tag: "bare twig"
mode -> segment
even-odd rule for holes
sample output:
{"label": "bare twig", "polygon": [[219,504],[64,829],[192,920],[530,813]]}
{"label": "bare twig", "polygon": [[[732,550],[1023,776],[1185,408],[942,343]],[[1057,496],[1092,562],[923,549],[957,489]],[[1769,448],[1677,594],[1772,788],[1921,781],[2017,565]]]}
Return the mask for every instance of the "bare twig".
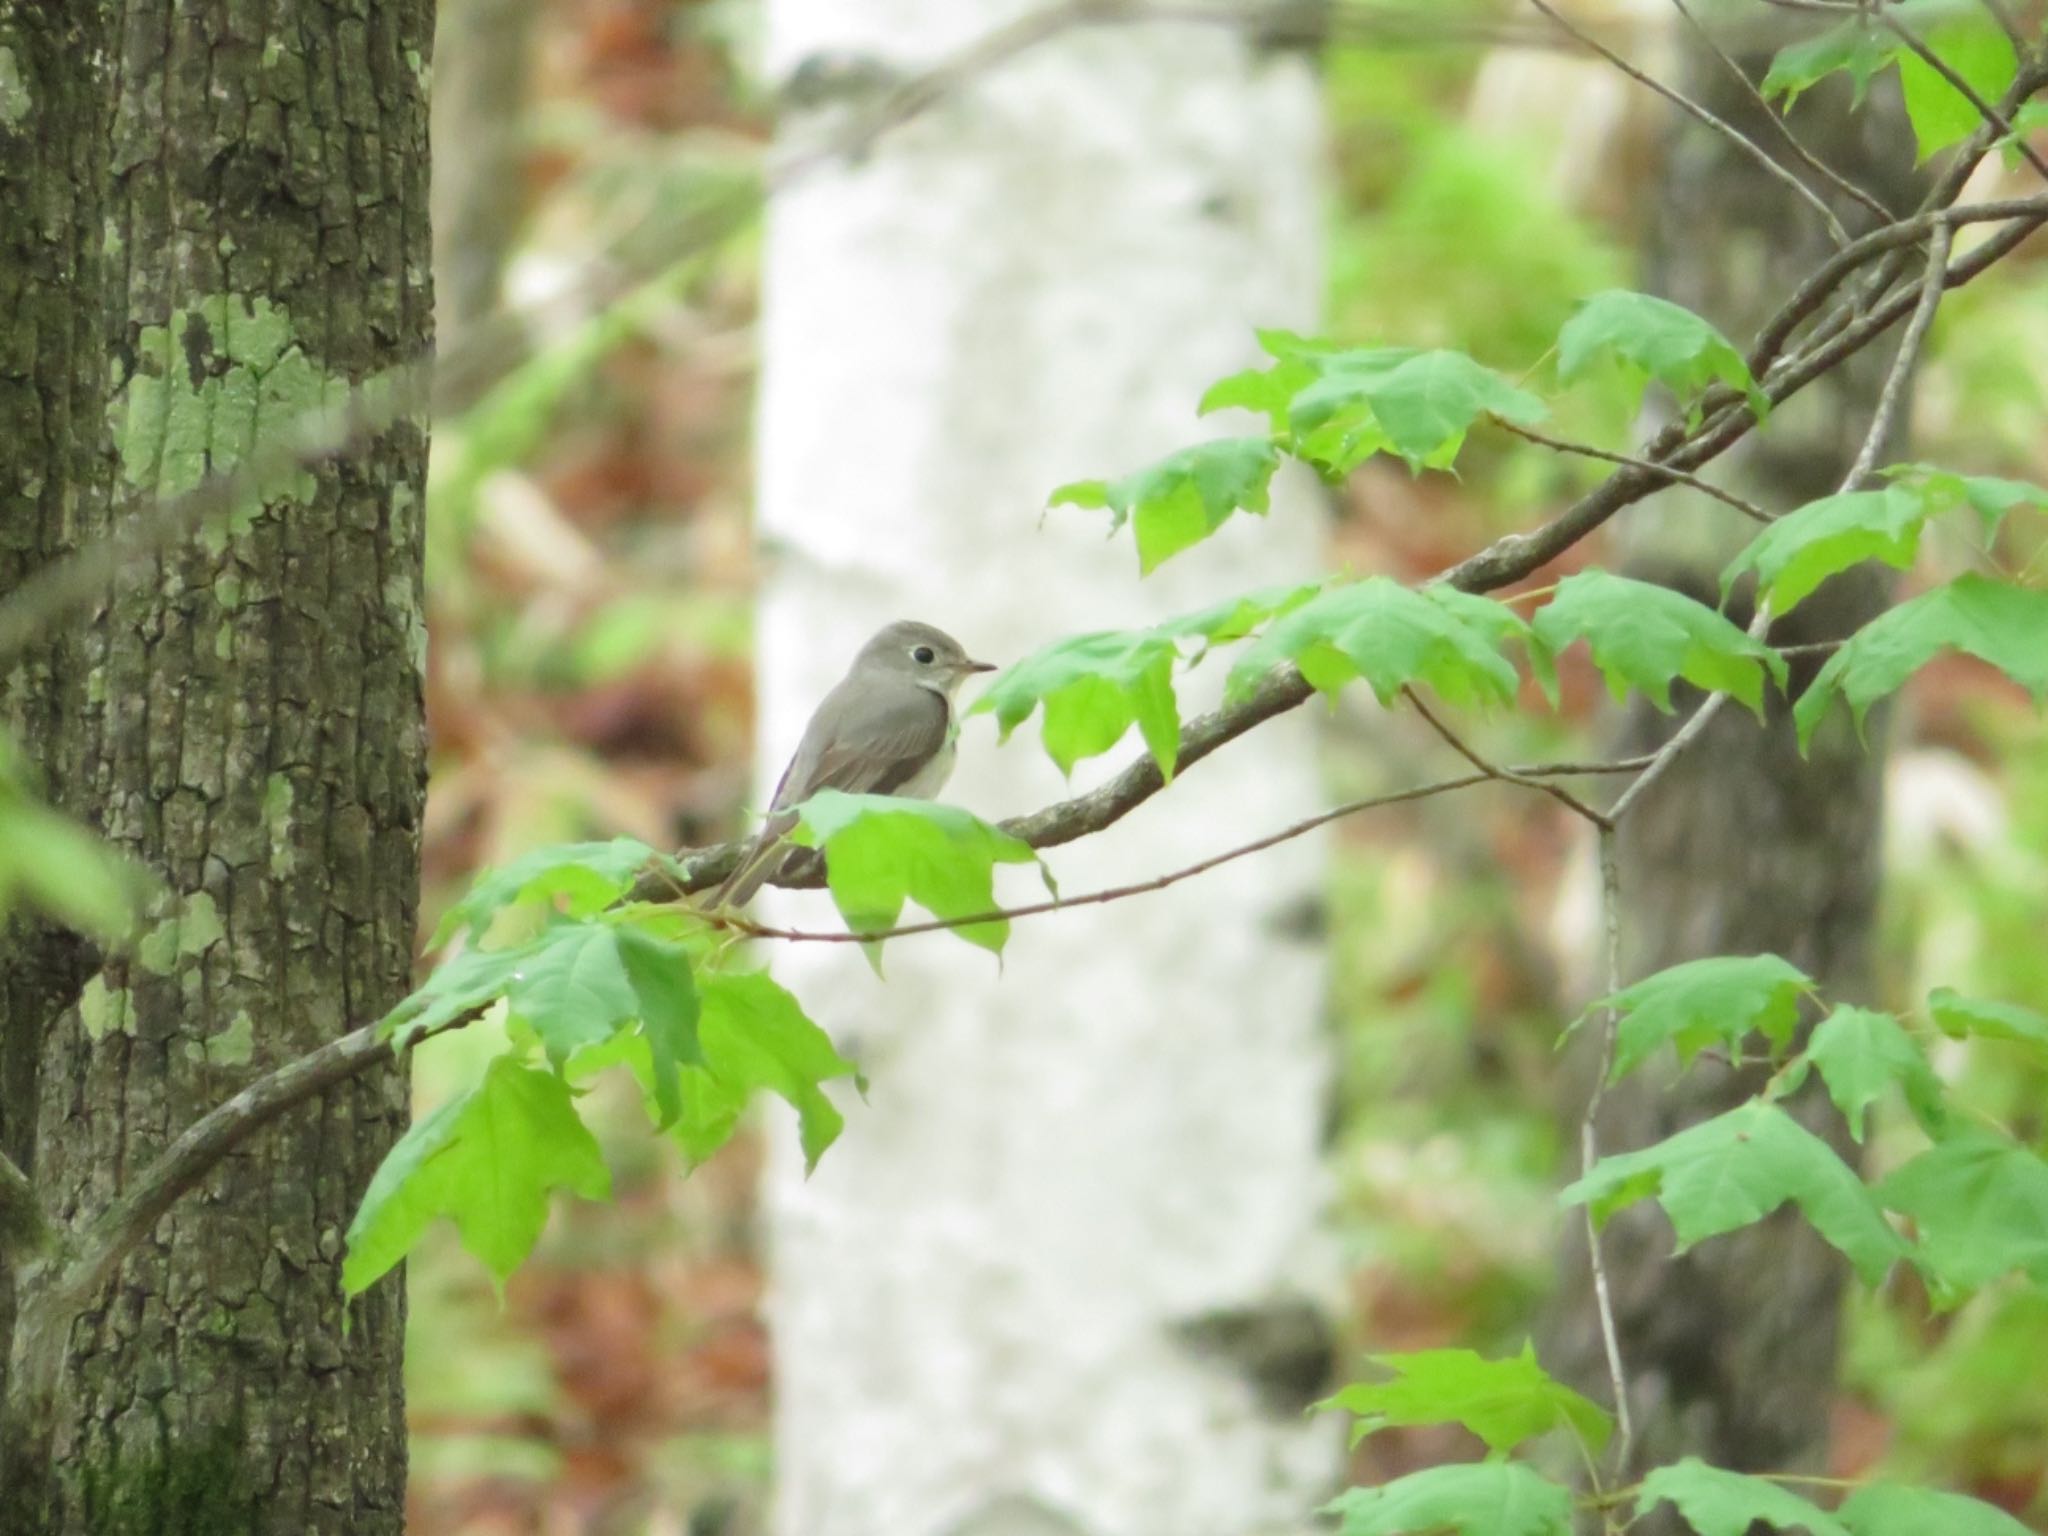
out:
{"label": "bare twig", "polygon": [[[183,1195],[196,1187],[227,1153],[292,1109],[374,1067],[395,1059],[399,1052],[383,1035],[381,1024],[371,1022],[259,1078],[197,1120],[172,1142],[113,1203],[93,1219],[33,1282],[20,1287],[16,1358],[40,1386],[55,1378],[70,1319],[93,1302],[121,1262]],[[481,1007],[411,1036],[406,1050],[427,1038],[467,1027],[487,1010]]]}
{"label": "bare twig", "polygon": [[914,922],[880,930],[847,931],[790,929],[763,925],[729,912],[699,912],[705,923],[754,937],[781,941],[836,944],[875,942],[1104,904],[1168,888],[1246,856],[1275,847],[1332,822],[1371,810],[1412,802],[1494,781],[1558,796],[1580,814],[1603,826],[1606,818],[1544,780],[1552,776],[1638,772],[1654,760],[1650,755],[1617,762],[1542,764],[1511,768],[1489,764],[1465,747],[1411,695],[1411,701],[1480,771],[1395,792],[1355,800],[1297,821],[1273,833],[1156,877],[1072,897],[1062,897],[953,918]]}
{"label": "bare twig", "polygon": [[[1612,1453],[1615,1469],[1625,1476],[1632,1457],[1634,1430],[1627,1376],[1597,1222],[1590,1201],[1583,1208],[1589,1260],[1598,1317],[1615,1410],[1617,1432]],[[1615,827],[1611,822],[1600,829],[1598,846],[1601,880],[1608,998],[1621,991],[1621,946],[1619,868]],[[1617,1008],[1610,1003],[1602,1012],[1599,1053],[1594,1078],[1580,1126],[1581,1177],[1589,1177],[1600,1159],[1597,1123],[1613,1061],[1618,1020]]]}
{"label": "bare twig", "polygon": [[1814,208],[1837,247],[1849,244],[1849,236],[1834,212],[1820,196],[1740,130],[1689,97],[1649,75],[1612,48],[1593,37],[1555,9],[1547,0],[1528,0],[1531,5],[1551,19],[1554,24],[1606,60],[1617,69],[1733,142],[1765,171]]}
{"label": "bare twig", "polygon": [[1731,56],[1714,35],[1694,14],[1684,0],[1672,0],[1673,6],[1744,91],[1749,99],[1774,126],[1786,144],[1804,165],[1825,179],[1839,191],[1875,214],[1880,221],[1888,222],[1895,216],[1882,202],[1805,147],[1783,116],[1773,110],[1748,72]]}
{"label": "bare twig", "polygon": [[1856,490],[1873,469],[1903,407],[1907,386],[1944,293],[1953,234],[1952,225],[1945,219],[1936,219],[1928,243],[1927,261],[1917,303],[1885,381],[1871,423],[1858,452],[1840,487],[1843,492]]}
{"label": "bare twig", "polygon": [[[1938,223],[1955,228],[1967,224],[2029,219],[2037,223],[2048,218],[2048,194],[1988,201],[1982,203],[1924,209],[1856,239],[1810,274],[1760,330],[1745,361],[1758,379],[1790,365],[1782,353],[1785,344],[1797,327],[1813,315],[1848,277],[1876,258],[1898,252],[1924,241]],[[1809,347],[1834,339],[1830,337],[1807,337]],[[1856,316],[1845,311],[1840,320],[1844,327]]]}
{"label": "bare twig", "polygon": [[1559,452],[1615,464],[1631,466],[1654,474],[1672,483],[1686,485],[1731,507],[1757,522],[1768,523],[1774,520],[1772,515],[1754,503],[1687,471],[1622,453],[1549,435],[1491,413],[1488,418],[1510,434]]}
{"label": "bare twig", "polygon": [[[1694,741],[1700,737],[1731,696],[1727,691],[1717,691],[1707,696],[1696,710],[1656,753],[1652,762],[1639,777],[1630,783],[1608,812],[1610,820],[1618,825],[1655,782],[1661,778]],[[1761,639],[1767,633],[1772,616],[1770,605],[1765,602],[1759,604],[1747,631],[1751,639]]]}
{"label": "bare twig", "polygon": [[1402,691],[1419,715],[1456,752],[1489,778],[1535,790],[1557,800],[1573,813],[1601,830],[1609,825],[1607,817],[1559,785],[1492,763],[1473,748],[1444,720],[1433,712],[1414,687],[1404,687]]}

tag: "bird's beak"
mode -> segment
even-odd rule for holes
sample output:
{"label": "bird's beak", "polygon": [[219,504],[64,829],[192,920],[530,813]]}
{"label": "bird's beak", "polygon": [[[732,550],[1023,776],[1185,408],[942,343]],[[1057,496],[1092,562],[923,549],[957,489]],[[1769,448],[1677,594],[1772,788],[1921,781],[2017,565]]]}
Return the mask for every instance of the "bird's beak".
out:
{"label": "bird's beak", "polygon": [[963,663],[963,670],[968,673],[984,673],[999,670],[996,664],[973,660],[969,660]]}

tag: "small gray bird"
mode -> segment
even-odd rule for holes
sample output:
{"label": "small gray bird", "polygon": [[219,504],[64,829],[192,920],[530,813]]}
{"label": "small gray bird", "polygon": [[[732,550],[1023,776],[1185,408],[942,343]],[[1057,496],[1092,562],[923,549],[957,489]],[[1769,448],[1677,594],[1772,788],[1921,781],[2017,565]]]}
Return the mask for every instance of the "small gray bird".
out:
{"label": "small gray bird", "polygon": [[846,676],[827,694],[814,713],[771,799],[768,821],[713,897],[713,906],[741,906],[780,869],[790,850],[782,842],[798,819],[790,810],[823,789],[924,799],[936,795],[951,772],[955,754],[954,695],[969,675],[994,670],[994,665],[970,659],[957,641],[929,624],[901,620],[884,628],[864,645]]}

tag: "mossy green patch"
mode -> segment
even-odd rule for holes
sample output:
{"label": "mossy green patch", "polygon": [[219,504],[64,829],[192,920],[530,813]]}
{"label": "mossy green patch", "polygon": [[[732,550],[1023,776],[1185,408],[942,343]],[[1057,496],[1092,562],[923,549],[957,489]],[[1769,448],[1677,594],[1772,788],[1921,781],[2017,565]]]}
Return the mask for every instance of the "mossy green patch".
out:
{"label": "mossy green patch", "polygon": [[86,984],[79,998],[80,1019],[89,1039],[98,1041],[110,1033],[132,1033],[135,1024],[128,991],[124,988],[109,988],[102,977],[95,975]]}
{"label": "mossy green patch", "polygon": [[[189,493],[209,475],[231,473],[259,449],[281,438],[296,439],[309,430],[309,420],[346,400],[350,381],[315,364],[298,345],[291,314],[265,297],[223,293],[205,296],[172,312],[168,325],[143,327],[138,337],[135,366],[109,405],[109,419],[126,482],[164,497]],[[231,535],[246,529],[267,503],[310,501],[318,485],[313,475],[297,464],[287,463],[262,476],[226,522],[201,535],[217,554]]]}
{"label": "mossy green patch", "polygon": [[181,957],[197,957],[225,935],[213,898],[204,891],[189,895],[177,910],[162,918],[137,942],[136,961],[153,974],[168,976],[178,970]]}
{"label": "mossy green patch", "polygon": [[33,103],[26,83],[22,77],[15,53],[11,48],[0,47],[0,126],[10,129],[18,126],[28,115]]}
{"label": "mossy green patch", "polygon": [[295,867],[296,857],[290,839],[294,790],[288,778],[282,774],[271,774],[267,780],[262,810],[270,845],[269,867],[273,876],[281,879],[290,875]]}
{"label": "mossy green patch", "polygon": [[188,1042],[185,1048],[187,1058],[205,1061],[214,1066],[237,1066],[249,1064],[253,1056],[253,1021],[247,1010],[238,1010],[229,1026],[199,1042]]}

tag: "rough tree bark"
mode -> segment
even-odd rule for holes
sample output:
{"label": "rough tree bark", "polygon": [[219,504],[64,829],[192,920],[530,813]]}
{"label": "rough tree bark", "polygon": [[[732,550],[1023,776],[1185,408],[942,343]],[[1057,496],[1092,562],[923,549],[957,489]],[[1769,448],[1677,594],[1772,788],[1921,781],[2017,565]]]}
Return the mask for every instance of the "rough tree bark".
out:
{"label": "rough tree bark", "polygon": [[[1874,981],[1870,945],[1878,891],[1883,729],[1874,721],[1868,751],[1838,719],[1802,761],[1782,697],[1762,727],[1744,710],[1726,708],[1629,818],[1619,845],[1625,980],[1701,955],[1777,952],[1814,975],[1833,998],[1868,1001]],[[1691,1453],[1735,1470],[1813,1470],[1825,1457],[1846,1266],[1791,1210],[1673,1260],[1669,1226],[1648,1203],[1615,1220],[1603,1240],[1637,1429],[1635,1472]],[[1704,314],[1736,339],[1751,335],[1773,301],[1830,248],[1811,210],[1722,135],[1674,116],[1647,232],[1646,287]],[[1785,510],[1834,491],[1856,457],[1897,338],[1852,360],[1773,415],[1769,428],[1723,459],[1722,482],[1766,506]],[[1865,110],[1851,113],[1846,91],[1815,90],[1789,119],[1808,147],[1896,210],[1909,210],[1922,189],[1896,97],[1879,88]],[[1630,520],[1625,557],[1636,575],[1665,581],[1714,603],[1718,570],[1755,528],[1724,506],[1681,488]],[[1641,1072],[1608,1097],[1599,1130],[1603,1151],[1646,1146],[1750,1096],[1762,1078],[1700,1062],[1688,1074]],[[1566,1247],[1555,1356],[1588,1391],[1609,1398],[1581,1231],[1574,1223]],[[1890,581],[1869,567],[1840,577],[1774,627],[1773,640],[1792,644],[1841,636],[1868,620],[1888,601]],[[1782,141],[1726,67],[1687,38],[1678,86],[1792,165]],[[1651,751],[1674,727],[1673,719],[1637,708],[1624,728],[1620,752]],[[1851,1159],[1856,1152],[1824,1097],[1804,1096],[1796,1112]],[[1838,197],[1838,210],[1854,232],[1868,217]],[[1794,696],[1818,665],[1810,659],[1793,672]],[[1585,1080],[1574,1084],[1573,1117],[1584,1102]],[[1760,78],[1769,56],[1742,61]],[[1680,701],[1678,719],[1699,701],[1695,693]],[[1749,622],[1740,598],[1730,616]]]}
{"label": "rough tree bark", "polygon": [[[775,965],[872,1074],[872,1095],[807,1182],[779,1125],[770,1195],[779,1528],[793,1536],[1119,1536],[1262,1532],[1304,1523],[1335,1468],[1333,1425],[1301,1416],[1327,1352],[1303,1295],[1322,1185],[1318,1164],[1326,1087],[1318,947],[1302,921],[1322,853],[1308,840],[1145,900],[1018,926],[1001,968],[951,939],[892,943],[884,991],[854,955],[795,945]],[[1081,29],[956,87],[870,154],[775,201],[765,271],[759,520],[773,563],[760,623],[761,768],[771,784],[812,708],[868,633],[898,616],[931,620],[998,662],[1073,631],[1134,624],[1320,567],[1315,496],[1290,484],[1273,509],[1139,583],[1126,534],[1107,544],[1100,515],[1040,509],[1062,480],[1130,470],[1203,434],[1193,406],[1208,383],[1248,361],[1253,324],[1312,324],[1317,288],[1316,101],[1301,59],[1259,53],[1225,27]],[[788,136],[801,142],[894,80],[1033,7],[1010,0],[778,0],[768,8],[770,70],[804,94]],[[1078,891],[1175,864],[1319,802],[1309,722],[1290,718],[1210,761],[1109,834],[1053,852],[1064,888]],[[994,816],[1060,799],[1063,787],[1027,730],[1002,753],[984,719],[968,723],[950,799]],[[774,897],[778,917],[818,897]]]}
{"label": "rough tree bark", "polygon": [[[30,970],[73,985],[6,995],[4,1137],[63,1224],[100,1212],[180,1129],[249,1079],[387,1008],[406,988],[412,950],[424,761],[420,557],[426,430],[409,419],[335,465],[276,477],[234,514],[125,575],[4,684],[5,723],[69,809],[151,866],[164,883],[134,942],[67,972],[61,939],[38,940]],[[0,248],[0,281],[36,372],[6,383],[11,410],[40,427],[40,461],[0,478],[0,586],[139,519],[311,408],[424,353],[431,332],[425,105],[433,7],[424,0],[200,0],[176,6],[0,7],[0,50],[12,29],[36,52],[0,101],[0,131],[41,152],[2,157],[47,231]],[[35,1533],[393,1532],[403,1524],[402,1292],[386,1285],[359,1302],[344,1340],[337,1259],[354,1200],[405,1119],[403,1080],[383,1072],[337,1090],[232,1157],[160,1225],[69,1332],[68,1354],[47,1397],[16,1358],[3,1431],[13,1456],[0,1524]]]}

